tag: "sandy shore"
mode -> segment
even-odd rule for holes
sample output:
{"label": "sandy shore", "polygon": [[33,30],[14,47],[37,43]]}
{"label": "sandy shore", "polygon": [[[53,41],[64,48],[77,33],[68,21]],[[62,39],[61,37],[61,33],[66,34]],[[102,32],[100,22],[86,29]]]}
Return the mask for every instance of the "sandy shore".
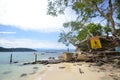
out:
{"label": "sandy shore", "polygon": [[114,69],[111,67],[110,67],[107,65],[100,67],[94,66],[90,66],[93,65],[89,63],[79,62],[77,63],[66,63],[52,64],[46,65],[44,69],[42,69],[44,70],[38,73],[40,74],[38,74],[35,76],[34,76],[33,80],[120,80],[120,70],[118,69],[119,70]]}

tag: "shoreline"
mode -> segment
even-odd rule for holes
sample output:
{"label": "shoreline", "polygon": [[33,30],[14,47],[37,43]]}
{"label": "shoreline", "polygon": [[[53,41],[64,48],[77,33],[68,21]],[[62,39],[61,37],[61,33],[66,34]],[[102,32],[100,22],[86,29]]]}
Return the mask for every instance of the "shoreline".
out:
{"label": "shoreline", "polygon": [[90,63],[80,62],[71,63],[63,62],[64,63],[52,64],[45,65],[44,69],[31,79],[34,80],[120,80],[120,70],[116,69],[114,69],[109,65],[105,65],[100,67],[96,66],[92,66],[94,65],[94,63]]}

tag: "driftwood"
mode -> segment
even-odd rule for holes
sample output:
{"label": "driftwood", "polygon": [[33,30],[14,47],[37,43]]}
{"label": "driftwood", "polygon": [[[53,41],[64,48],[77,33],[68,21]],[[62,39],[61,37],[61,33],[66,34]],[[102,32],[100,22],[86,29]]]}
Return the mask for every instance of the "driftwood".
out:
{"label": "driftwood", "polygon": [[36,64],[44,64],[45,65],[50,64],[54,64],[61,63],[63,61],[61,60],[39,60],[35,62],[33,62],[23,63],[23,65]]}
{"label": "driftwood", "polygon": [[79,73],[82,74],[84,73],[81,69],[80,67],[79,69]]}

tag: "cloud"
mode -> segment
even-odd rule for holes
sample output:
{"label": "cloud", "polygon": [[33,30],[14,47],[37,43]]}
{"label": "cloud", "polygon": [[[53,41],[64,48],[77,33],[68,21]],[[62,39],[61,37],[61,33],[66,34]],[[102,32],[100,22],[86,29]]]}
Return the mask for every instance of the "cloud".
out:
{"label": "cloud", "polygon": [[45,32],[49,32],[58,31],[61,29],[62,29],[62,25],[65,21],[65,20],[64,16],[53,17],[48,15],[46,15],[47,11],[47,0],[1,0],[0,3],[0,24],[8,25],[12,25],[25,30],[37,30]]}
{"label": "cloud", "polygon": [[7,32],[5,31],[3,32],[4,31],[0,32],[0,34],[15,34],[17,32]]}
{"label": "cloud", "polygon": [[[52,49],[66,49],[67,47],[63,44],[61,44],[57,42],[55,42],[44,41],[36,40],[24,39],[20,39],[10,38],[12,39],[8,38],[10,39],[6,38],[0,38],[0,44],[1,46],[10,48],[13,47],[13,48],[18,47],[32,48],[39,48]],[[72,46],[71,48],[73,48]]]}

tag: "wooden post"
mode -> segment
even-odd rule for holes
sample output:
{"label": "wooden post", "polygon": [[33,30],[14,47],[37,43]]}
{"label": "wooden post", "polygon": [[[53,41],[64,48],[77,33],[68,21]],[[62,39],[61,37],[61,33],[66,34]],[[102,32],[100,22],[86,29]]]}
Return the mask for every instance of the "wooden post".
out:
{"label": "wooden post", "polygon": [[35,57],[35,64],[37,61],[37,53],[34,53]]}
{"label": "wooden post", "polygon": [[67,49],[68,53],[69,51],[69,46]]}
{"label": "wooden post", "polygon": [[10,56],[10,65],[12,62],[12,53]]}

